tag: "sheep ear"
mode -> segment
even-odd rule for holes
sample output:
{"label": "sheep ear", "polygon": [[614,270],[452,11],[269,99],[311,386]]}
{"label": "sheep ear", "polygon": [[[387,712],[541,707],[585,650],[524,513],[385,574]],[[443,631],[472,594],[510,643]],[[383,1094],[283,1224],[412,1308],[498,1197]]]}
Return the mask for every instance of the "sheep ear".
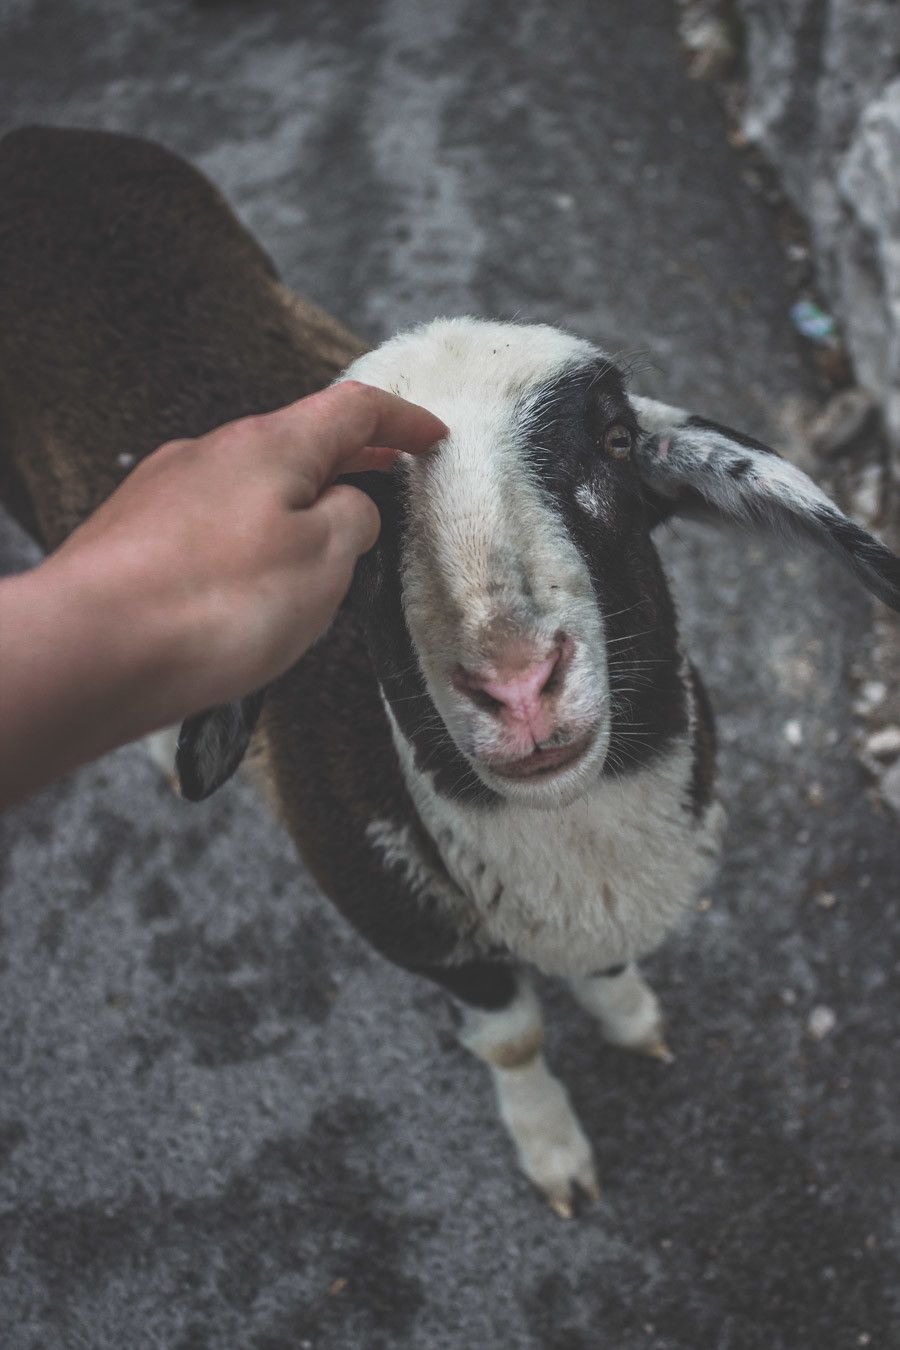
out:
{"label": "sheep ear", "polygon": [[900,559],[875,537],[848,518],[806,474],[765,445],[728,428],[646,398],[632,398],[642,429],[637,455],[646,498],[656,524],[674,515],[711,519],[728,519],[788,534],[800,534],[824,546],[849,568],[872,593],[893,609],[900,610]]}
{"label": "sheep ear", "polygon": [[241,700],[215,707],[188,718],[180,728],[175,763],[181,795],[187,800],[196,802],[207,798],[232,776],[242,761],[258,719],[264,698],[264,690],[259,690]]}

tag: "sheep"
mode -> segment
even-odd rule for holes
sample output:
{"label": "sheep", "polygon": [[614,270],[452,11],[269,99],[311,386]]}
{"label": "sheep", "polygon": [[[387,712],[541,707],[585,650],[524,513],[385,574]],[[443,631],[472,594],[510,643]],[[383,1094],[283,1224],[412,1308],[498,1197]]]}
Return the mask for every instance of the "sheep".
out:
{"label": "sheep", "polygon": [[724,815],[715,793],[713,716],[700,677],[681,646],[672,599],[651,535],[660,524],[682,513],[808,536],[832,551],[885,603],[900,610],[900,559],[845,516],[803,472],[757,441],[693,414],[627,392],[623,371],[597,345],[549,326],[439,318],[370,350],[279,284],[270,263],[203,177],[163,149],[130,138],[32,129],[0,145],[0,226],[7,241],[0,292],[3,340],[0,382],[4,496],[50,548],[116,485],[122,446],[142,456],[160,442],[290,400],[336,379],[357,379],[418,401],[444,420],[450,435],[424,457],[403,460],[393,473],[350,477],[377,502],[383,527],[327,633],[283,678],[235,703],[188,718],[178,736],[176,767],[183,797],[198,801],[218,789],[244,760],[271,797],[317,884],[361,935],[389,961],[448,990],[461,1013],[460,1041],[487,1066],[521,1168],[561,1217],[599,1193],[594,1156],[567,1094],[544,1060],[542,1017],[530,970],[564,978],[609,1043],[668,1060],[660,1003],[637,967],[690,908],[715,871]]}

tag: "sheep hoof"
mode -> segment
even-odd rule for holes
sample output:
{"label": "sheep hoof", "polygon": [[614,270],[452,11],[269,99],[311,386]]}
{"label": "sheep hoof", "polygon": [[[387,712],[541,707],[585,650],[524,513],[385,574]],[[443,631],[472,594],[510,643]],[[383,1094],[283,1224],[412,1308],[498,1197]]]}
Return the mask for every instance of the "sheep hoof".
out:
{"label": "sheep hoof", "polygon": [[563,1189],[546,1189],[544,1194],[552,1210],[561,1218],[566,1220],[573,1219],[575,1212],[575,1199],[582,1196],[591,1206],[599,1203],[601,1196],[599,1185],[593,1171],[593,1167],[589,1165],[573,1178],[573,1184]]}
{"label": "sheep hoof", "polygon": [[636,1052],[657,1060],[662,1063],[668,1065],[674,1063],[675,1057],[664,1039],[660,1036],[656,1036],[626,1047]]}
{"label": "sheep hoof", "polygon": [[551,1208],[561,1219],[571,1219],[573,1216],[573,1208],[571,1200],[559,1195],[550,1195],[547,1197]]}

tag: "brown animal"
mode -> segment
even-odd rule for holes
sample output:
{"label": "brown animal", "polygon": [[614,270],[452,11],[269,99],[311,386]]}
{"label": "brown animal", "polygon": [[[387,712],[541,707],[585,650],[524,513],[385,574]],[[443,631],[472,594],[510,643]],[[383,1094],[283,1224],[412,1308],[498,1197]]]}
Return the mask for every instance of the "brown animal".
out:
{"label": "brown animal", "polygon": [[5,503],[47,550],[52,549],[114,489],[135,462],[169,439],[198,435],[239,416],[273,409],[328,385],[365,346],[333,319],[280,284],[273,264],[209,182],[181,159],[153,143],[127,136],[62,129],[28,128],[9,133],[0,144],[0,480]]}

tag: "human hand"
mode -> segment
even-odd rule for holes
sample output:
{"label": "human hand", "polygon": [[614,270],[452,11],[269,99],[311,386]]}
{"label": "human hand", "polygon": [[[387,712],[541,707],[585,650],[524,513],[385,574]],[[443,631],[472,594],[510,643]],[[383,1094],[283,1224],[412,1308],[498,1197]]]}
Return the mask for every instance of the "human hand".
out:
{"label": "human hand", "polygon": [[106,750],[218,703],[237,698],[283,673],[323,631],[350,584],[356,559],[376,541],[380,519],[372,501],[354,486],[333,483],[339,474],[391,467],[398,450],[419,453],[446,434],[446,427],[425,409],[363,384],[349,380],[270,414],[241,419],[198,438],[166,444],[141,462],[108,499],[40,566],[0,587],[4,627],[19,634],[14,658],[7,663],[0,712],[0,755],[10,769],[10,784],[0,796],[20,793]]}
{"label": "human hand", "polygon": [[322,632],[348,589],[357,557],[376,542],[379,514],[371,500],[356,488],[332,482],[338,474],[391,466],[397,449],[417,453],[447,433],[442,423],[423,409],[374,388],[350,380],[270,414],[241,419],[196,439],[169,443],[147,458],[53,556],[53,564],[66,570],[72,583],[98,594],[111,616],[124,613],[160,640],[159,656],[149,662],[163,684],[170,686],[173,717],[235,697],[283,672]]}

